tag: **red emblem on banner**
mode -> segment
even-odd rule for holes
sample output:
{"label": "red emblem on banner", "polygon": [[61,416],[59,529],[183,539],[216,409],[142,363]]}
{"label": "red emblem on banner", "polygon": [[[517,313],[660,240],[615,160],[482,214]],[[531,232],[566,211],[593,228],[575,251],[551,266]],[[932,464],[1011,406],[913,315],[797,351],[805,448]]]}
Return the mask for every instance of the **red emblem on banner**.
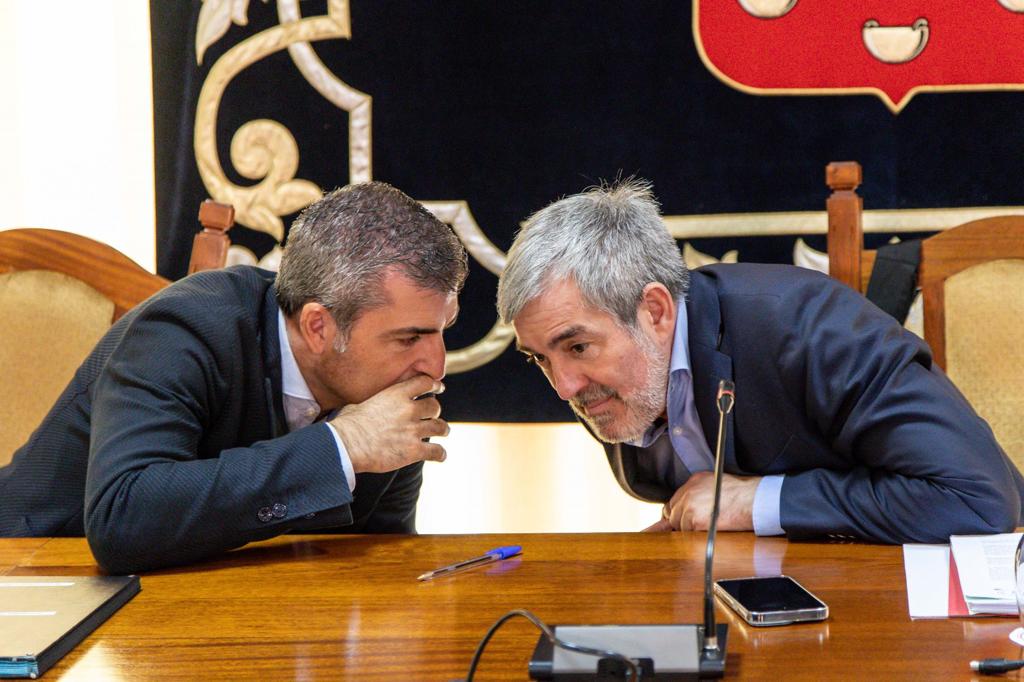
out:
{"label": "red emblem on banner", "polygon": [[693,21],[695,40],[703,62],[722,81],[742,91],[760,94],[841,94],[868,93],[878,95],[894,113],[898,113],[916,93],[930,91],[1024,89],[1024,0],[860,0],[840,3],[833,0],[693,0]]}

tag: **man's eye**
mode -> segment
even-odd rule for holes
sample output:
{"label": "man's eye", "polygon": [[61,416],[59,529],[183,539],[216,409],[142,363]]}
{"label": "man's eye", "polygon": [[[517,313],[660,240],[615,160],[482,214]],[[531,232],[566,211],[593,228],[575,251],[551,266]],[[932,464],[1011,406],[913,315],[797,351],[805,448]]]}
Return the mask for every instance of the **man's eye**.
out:
{"label": "man's eye", "polygon": [[400,343],[406,347],[410,347],[414,345],[422,338],[418,335],[410,337],[404,337],[399,339]]}
{"label": "man's eye", "polygon": [[571,352],[576,355],[580,355],[585,352],[589,344],[585,343],[578,343],[571,346],[570,349]]}
{"label": "man's eye", "polygon": [[545,356],[538,354],[531,354],[527,356],[527,363],[540,366],[545,360]]}

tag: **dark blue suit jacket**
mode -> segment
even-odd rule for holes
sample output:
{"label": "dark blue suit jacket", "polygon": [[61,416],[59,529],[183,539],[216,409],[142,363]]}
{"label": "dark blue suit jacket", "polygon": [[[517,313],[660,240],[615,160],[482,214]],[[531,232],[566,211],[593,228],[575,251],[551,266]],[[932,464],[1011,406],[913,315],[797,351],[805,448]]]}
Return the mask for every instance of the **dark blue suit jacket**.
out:
{"label": "dark blue suit jacket", "polygon": [[246,266],[196,274],[171,286],[139,305],[112,327],[89,356],[38,429],[0,473],[0,536],[86,535],[99,564],[113,573],[132,572],[191,562],[255,541],[292,531],[414,532],[415,510],[421,479],[421,463],[389,474],[358,474],[355,500],[347,485],[334,440],[327,428],[319,424],[287,433],[281,399],[280,353],[272,273]]}
{"label": "dark blue suit jacket", "polygon": [[[716,444],[718,417],[715,399],[719,379],[732,379],[736,385],[736,405],[728,421],[724,471],[739,475],[786,474],[781,494],[781,525],[791,539],[830,535],[886,542],[946,542],[951,534],[1008,532],[1020,523],[1024,480],[997,443],[990,429],[933,362],[928,346],[854,291],[825,276],[793,266],[736,264],[709,266],[693,271],[686,305],[689,323],[689,348],[696,407],[708,444]],[[643,500],[666,501],[674,492],[668,482],[645,478],[637,466],[637,448],[626,445],[606,447],[613,470],[624,489]]]}

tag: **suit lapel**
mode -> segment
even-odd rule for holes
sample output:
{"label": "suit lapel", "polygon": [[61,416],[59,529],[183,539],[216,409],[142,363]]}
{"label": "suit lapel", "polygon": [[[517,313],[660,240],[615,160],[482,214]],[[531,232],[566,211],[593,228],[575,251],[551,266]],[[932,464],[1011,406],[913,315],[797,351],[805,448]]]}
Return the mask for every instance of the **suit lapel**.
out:
{"label": "suit lapel", "polygon": [[633,497],[643,501],[652,501],[663,502],[669,500],[674,491],[655,482],[640,481],[637,477],[637,448],[630,445],[617,443],[611,444],[601,441],[585,421],[577,417],[579,422],[603,447],[611,469],[616,480],[623,489]]}
{"label": "suit lapel", "polygon": [[641,480],[637,474],[637,468],[638,448],[625,444],[617,444],[611,445],[605,444],[606,451],[615,476],[621,487],[632,496],[643,501],[667,502],[676,490],[664,485],[660,481],[648,480]]}
{"label": "suit lapel", "polygon": [[636,479],[636,460],[637,456],[635,448],[619,444],[603,444],[614,476],[621,487],[633,497],[643,500],[660,499],[660,496],[652,497],[641,492],[638,488],[642,487]]}
{"label": "suit lapel", "polygon": [[[733,380],[732,358],[721,351],[723,327],[716,283],[713,276],[700,270],[691,271],[691,281],[686,304],[689,327],[689,351],[695,404],[706,440],[713,456],[716,449],[719,417],[716,401],[719,382],[723,379]],[[738,471],[735,453],[735,442],[733,428],[733,411],[726,421],[725,471]],[[737,394],[743,389],[737,387]]]}

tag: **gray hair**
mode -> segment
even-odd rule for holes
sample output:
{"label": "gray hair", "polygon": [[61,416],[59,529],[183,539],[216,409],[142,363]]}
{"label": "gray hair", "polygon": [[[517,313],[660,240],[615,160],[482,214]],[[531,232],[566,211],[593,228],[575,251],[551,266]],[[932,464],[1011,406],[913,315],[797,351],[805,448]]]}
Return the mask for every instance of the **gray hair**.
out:
{"label": "gray hair", "polygon": [[544,293],[551,284],[569,278],[575,281],[586,303],[615,317],[626,327],[635,327],[638,308],[644,287],[651,282],[659,282],[666,286],[676,301],[687,292],[689,274],[676,243],[661,220],[659,208],[648,181],[629,179],[612,185],[603,185],[557,201],[532,215],[516,237],[508,255],[507,264],[499,280],[497,304],[500,317],[507,323],[512,322],[532,300]]}
{"label": "gray hair", "polygon": [[277,302],[286,315],[293,316],[308,302],[317,302],[329,309],[341,333],[339,350],[343,349],[352,326],[364,311],[388,303],[381,285],[389,269],[396,268],[421,288],[447,294],[460,292],[468,271],[466,251],[454,232],[417,202],[394,187],[380,181],[349,185],[329,193],[305,209],[293,223],[288,235],[275,285]]}

